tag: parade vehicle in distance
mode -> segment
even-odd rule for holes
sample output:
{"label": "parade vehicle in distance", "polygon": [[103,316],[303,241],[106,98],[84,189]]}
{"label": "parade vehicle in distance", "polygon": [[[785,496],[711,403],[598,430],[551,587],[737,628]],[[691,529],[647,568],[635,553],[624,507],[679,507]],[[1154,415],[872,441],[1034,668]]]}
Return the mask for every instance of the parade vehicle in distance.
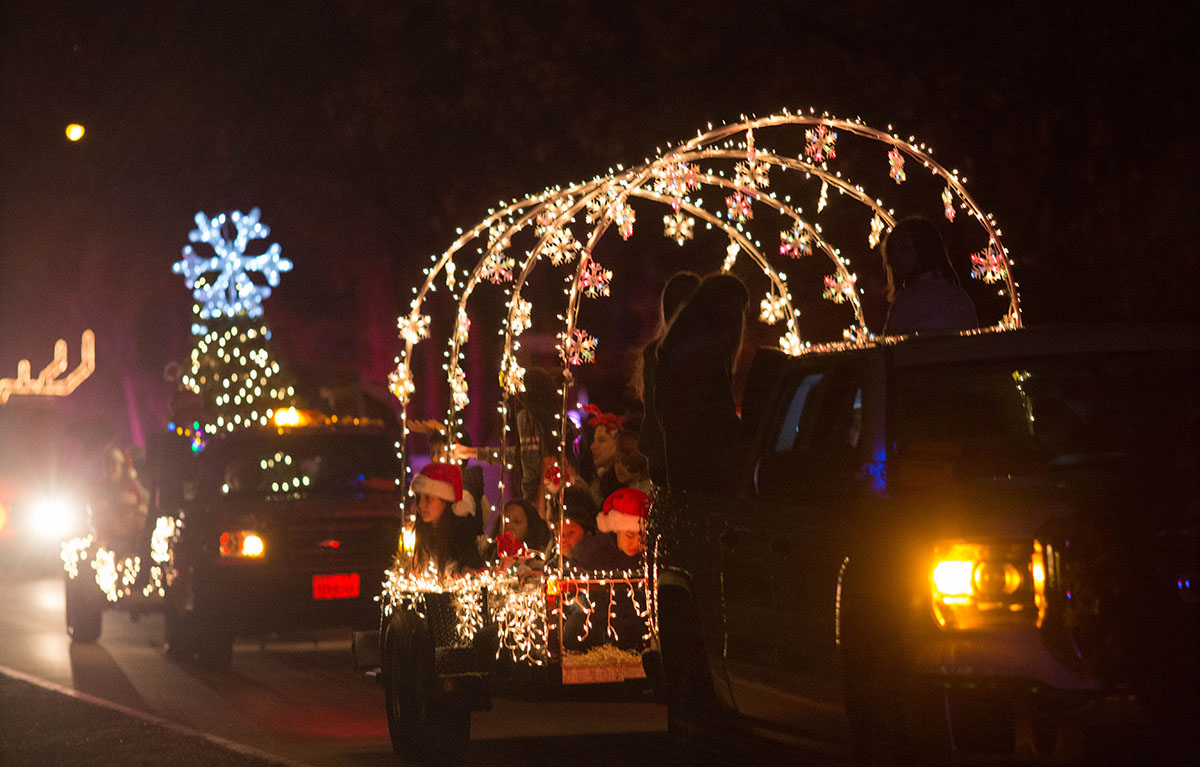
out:
{"label": "parade vehicle in distance", "polygon": [[695,503],[654,511],[657,617],[671,729],[688,736],[750,730],[857,749],[867,763],[920,763],[968,761],[1186,763],[1198,753],[1197,599],[1200,523],[1196,478],[1200,421],[1195,388],[1200,375],[1200,327],[1079,327],[913,339],[795,357],[760,349],[747,383],[742,413],[754,436],[740,497],[718,504]]}
{"label": "parade vehicle in distance", "polygon": [[168,655],[181,660],[195,659],[208,668],[223,668],[231,661],[234,636],[316,628],[366,628],[378,623],[377,595],[401,541],[400,472],[394,427],[373,419],[334,416],[291,408],[275,413],[275,424],[205,437],[183,427],[157,436],[148,449],[146,483],[151,498],[147,524],[133,551],[114,550],[92,534],[63,544],[63,557],[67,572],[67,626],[75,642],[91,642],[100,637],[102,610],[164,610]]}

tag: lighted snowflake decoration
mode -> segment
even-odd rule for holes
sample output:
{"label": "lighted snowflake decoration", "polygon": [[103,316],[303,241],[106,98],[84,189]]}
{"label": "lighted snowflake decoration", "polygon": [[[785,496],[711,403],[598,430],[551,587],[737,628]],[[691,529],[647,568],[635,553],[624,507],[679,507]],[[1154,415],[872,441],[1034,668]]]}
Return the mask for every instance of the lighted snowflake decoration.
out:
{"label": "lighted snowflake decoration", "polygon": [[612,270],[607,270],[593,260],[589,260],[579,276],[579,286],[589,297],[610,296],[610,289],[609,285],[613,275]]}
{"label": "lighted snowflake decoration", "polygon": [[674,240],[681,246],[687,239],[692,239],[695,219],[681,212],[677,212],[663,216],[664,236]]}
{"label": "lighted snowflake decoration", "polygon": [[1003,280],[1007,273],[1007,260],[991,246],[985,249],[971,254],[972,271],[970,276],[990,284]]}
{"label": "lighted snowflake decoration", "polygon": [[748,195],[744,194],[740,191],[725,198],[728,211],[728,218],[739,223],[745,223],[753,218],[752,198]]}
{"label": "lighted snowflake decoration", "polygon": [[557,197],[545,205],[536,217],[536,233],[541,236],[552,226],[565,217],[574,203],[574,197]]}
{"label": "lighted snowflake decoration", "polygon": [[739,163],[735,165],[735,184],[752,189],[766,188],[770,186],[769,171],[770,167],[768,163],[749,160],[745,163]]}
{"label": "lighted snowflake decoration", "polygon": [[515,260],[501,251],[496,251],[488,254],[480,266],[480,277],[494,284],[499,284],[513,281],[515,265]]}
{"label": "lighted snowflake decoration", "polygon": [[829,186],[827,181],[823,181],[819,197],[817,208],[817,212],[819,213],[827,206],[828,200],[828,190]]}
{"label": "lighted snowflake decoration", "polygon": [[732,269],[736,262],[737,257],[740,251],[740,246],[735,242],[730,242],[726,249],[726,256],[722,265],[722,272],[728,272]]}
{"label": "lighted snowflake decoration", "polygon": [[568,337],[565,333],[560,335],[560,343],[559,347],[561,359],[568,365],[573,366],[594,362],[598,340],[581,329],[577,329]]}
{"label": "lighted snowflake decoration", "polygon": [[428,315],[422,315],[415,309],[411,314],[398,320],[398,326],[401,337],[410,344],[417,344],[421,339],[429,336],[429,328],[431,320]]}
{"label": "lighted snowflake decoration", "polygon": [[656,192],[672,199],[672,206],[677,212],[683,199],[689,191],[699,186],[699,170],[696,165],[680,161],[654,167],[653,173],[655,180],[652,186]]}
{"label": "lighted snowflake decoration", "polygon": [[803,345],[797,333],[793,330],[789,330],[785,335],[780,338],[780,349],[786,354],[790,356],[797,356],[801,354],[803,350]]}
{"label": "lighted snowflake decoration", "polygon": [[594,223],[603,219],[612,217],[612,211],[622,196],[622,189],[616,184],[612,182],[606,184],[603,192],[589,199],[586,204],[586,214],[585,218],[587,223]]}
{"label": "lighted snowflake decoration", "polygon": [[394,396],[402,402],[407,403],[411,395],[415,390],[414,383],[407,363],[403,363],[389,375],[389,389]]}
{"label": "lighted snowflake decoration", "polygon": [[462,410],[469,404],[468,387],[464,374],[461,368],[455,368],[450,382],[452,402],[455,410]]}
{"label": "lighted snowflake decoration", "polygon": [[779,250],[780,254],[795,258],[811,255],[813,251],[811,237],[801,224],[797,222],[792,229],[780,232],[781,241]]}
{"label": "lighted snowflake decoration", "polygon": [[853,298],[856,284],[856,275],[840,271],[833,275],[824,277],[825,290],[822,297],[839,304]]}
{"label": "lighted snowflake decoration", "polygon": [[888,152],[889,168],[889,175],[898,185],[906,180],[906,174],[904,170],[905,159],[898,148],[894,147]]}
{"label": "lighted snowflake decoration", "polygon": [[769,294],[761,300],[760,309],[760,317],[761,321],[769,325],[774,324],[787,317],[787,307],[785,299],[781,296],[773,294]]}
{"label": "lighted snowflake decoration", "polygon": [[948,221],[954,222],[956,212],[954,208],[954,200],[953,193],[948,185],[942,193],[941,197],[944,208],[944,214]]}
{"label": "lighted snowflake decoration", "polygon": [[[292,270],[292,261],[282,257],[279,243],[271,243],[263,254],[251,256],[245,255],[250,240],[265,239],[271,230],[259,222],[260,210],[254,207],[247,215],[236,210],[210,219],[201,211],[194,216],[197,227],[187,235],[191,243],[203,242],[210,245],[216,255],[208,258],[198,255],[190,244],[182,249],[183,258],[172,265],[172,271],[184,275],[187,287],[193,289],[193,297],[200,305],[199,315],[203,319],[226,316],[241,316],[257,317],[262,315],[262,301],[271,295],[271,287],[278,286],[280,273]],[[257,285],[249,277],[250,272],[261,272],[268,285]],[[231,227],[233,236],[231,240],[226,236]]]}
{"label": "lighted snowflake decoration", "polygon": [[632,235],[636,216],[632,207],[626,203],[622,203],[612,210],[612,220],[623,240],[628,240]]}
{"label": "lighted snowflake decoration", "polygon": [[884,222],[880,216],[876,213],[871,222],[871,231],[868,238],[869,246],[874,249],[880,241],[885,226]]}
{"label": "lighted snowflake decoration", "polygon": [[500,375],[500,384],[508,394],[513,395],[525,391],[523,379],[525,370],[511,353],[505,355],[502,361]]}
{"label": "lighted snowflake decoration", "polygon": [[556,266],[571,262],[583,247],[576,239],[570,229],[565,226],[559,229],[554,230],[543,246],[543,251],[550,259],[552,263]]}
{"label": "lighted snowflake decoration", "polygon": [[820,163],[836,158],[836,151],[835,147],[838,133],[829,129],[827,125],[820,125],[815,128],[806,130],[805,135],[807,143],[805,149],[805,154],[815,162]]}
{"label": "lighted snowflake decoration", "polygon": [[519,336],[527,330],[531,325],[532,303],[522,298],[517,298],[516,303],[511,322],[512,336]]}

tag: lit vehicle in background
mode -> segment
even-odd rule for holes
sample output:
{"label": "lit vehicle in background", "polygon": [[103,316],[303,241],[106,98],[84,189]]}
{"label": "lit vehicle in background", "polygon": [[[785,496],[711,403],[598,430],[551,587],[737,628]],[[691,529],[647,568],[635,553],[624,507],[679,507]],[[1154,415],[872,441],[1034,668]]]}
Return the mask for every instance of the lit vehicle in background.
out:
{"label": "lit vehicle in background", "polygon": [[761,349],[746,386],[742,415],[755,433],[743,497],[720,507],[689,505],[687,526],[657,518],[656,612],[671,730],[689,739],[745,728],[857,751],[865,763],[917,763],[974,761],[1184,763],[1197,754],[1197,577],[1200,564],[1200,504],[1198,500],[1200,335],[1196,327],[1126,328],[1037,328],[969,337],[916,338],[895,344],[789,358]]}
{"label": "lit vehicle in background", "polygon": [[234,637],[315,628],[367,628],[378,624],[378,595],[401,538],[401,512],[395,432],[380,421],[284,410],[276,425],[201,439],[184,426],[156,438],[149,447],[145,480],[152,504],[138,551],[108,552],[91,537],[73,540],[62,551],[67,571],[67,628],[76,641],[96,641],[102,609],[164,610],[168,655],[219,670],[230,663]]}
{"label": "lit vehicle in background", "polygon": [[86,480],[79,468],[85,463],[81,446],[77,444],[56,402],[28,402],[12,398],[0,410],[0,566],[7,570],[36,574],[51,572],[58,567],[61,540],[81,533],[85,526]]}

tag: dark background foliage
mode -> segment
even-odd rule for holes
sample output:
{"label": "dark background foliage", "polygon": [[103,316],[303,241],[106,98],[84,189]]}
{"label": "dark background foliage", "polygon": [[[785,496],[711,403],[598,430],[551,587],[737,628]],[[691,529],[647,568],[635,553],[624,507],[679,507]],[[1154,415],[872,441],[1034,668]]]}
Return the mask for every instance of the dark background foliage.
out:
{"label": "dark background foliage", "polygon": [[[67,338],[74,357],[82,328],[96,329],[101,367],[78,403],[121,416],[138,409],[147,429],[165,419],[163,365],[189,351],[190,295],[171,270],[196,213],[258,207],[295,268],[265,305],[278,345],[301,377],[381,385],[399,348],[394,327],[425,262],[498,201],[594,175],[618,163],[631,164],[710,123],[810,106],[916,136],[967,176],[972,193],[999,220],[1016,262],[1027,323],[1191,319],[1197,302],[1196,192],[1197,18],[1190,4],[876,2],[548,2],[301,0],[281,5],[181,0],[173,3],[9,0],[3,4],[0,44],[0,375],[11,375],[19,358],[48,359],[55,338]],[[62,127],[76,120],[89,130],[78,145],[65,142]],[[638,279],[650,284],[663,276],[643,267]]]}

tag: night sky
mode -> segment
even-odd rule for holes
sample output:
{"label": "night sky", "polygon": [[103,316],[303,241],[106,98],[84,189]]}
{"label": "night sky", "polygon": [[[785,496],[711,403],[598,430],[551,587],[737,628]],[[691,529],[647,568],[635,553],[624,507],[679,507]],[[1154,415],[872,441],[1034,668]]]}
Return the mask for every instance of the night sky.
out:
{"label": "night sky", "polygon": [[[0,376],[12,376],[21,357],[44,365],[57,338],[66,338],[75,360],[83,328],[97,331],[100,369],[76,394],[72,406],[106,414],[123,439],[127,413],[136,411],[142,429],[161,427],[171,386],[161,371],[190,352],[190,293],[172,270],[197,212],[255,208],[295,266],[265,305],[281,354],[304,381],[357,381],[379,391],[399,349],[394,327],[425,262],[497,202],[634,163],[709,123],[810,107],[916,136],[969,178],[972,195],[998,219],[1017,265],[1026,323],[1194,319],[1197,302],[1197,172],[1197,16],[1190,3],[914,3],[911,9],[870,2],[413,2],[362,1],[263,3],[6,0],[0,8]],[[640,268],[638,281],[651,285],[677,263]],[[69,121],[86,125],[85,139],[72,145],[62,134]],[[631,314],[643,318],[646,293],[636,293]]]}

